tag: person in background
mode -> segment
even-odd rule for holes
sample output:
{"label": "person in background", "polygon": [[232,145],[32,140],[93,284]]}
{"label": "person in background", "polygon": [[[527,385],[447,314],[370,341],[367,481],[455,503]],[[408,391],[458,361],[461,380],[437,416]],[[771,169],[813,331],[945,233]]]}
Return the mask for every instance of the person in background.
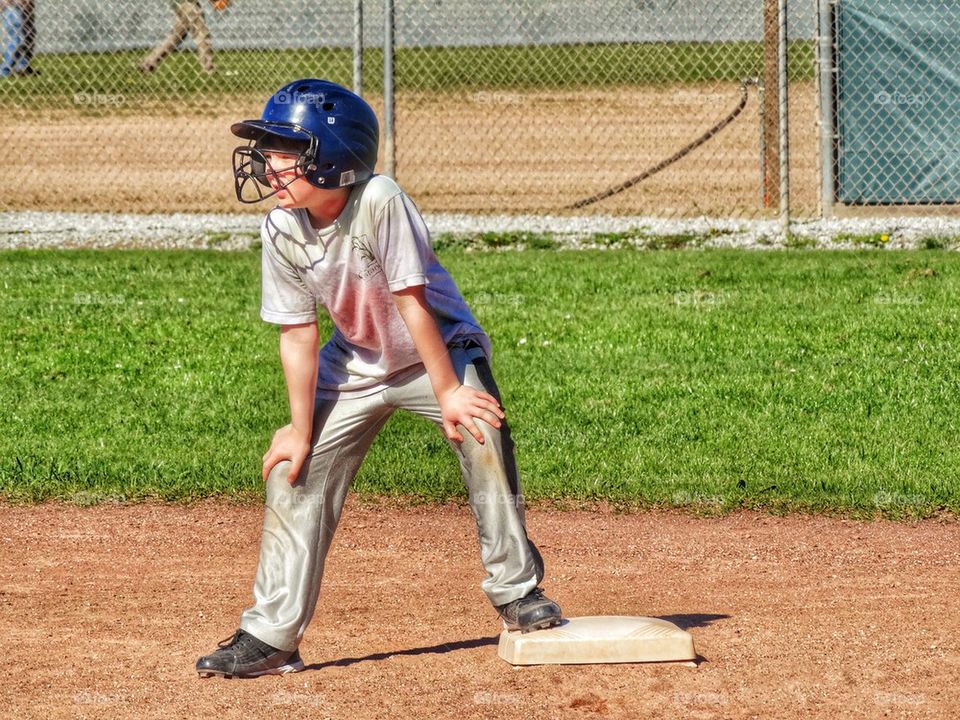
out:
{"label": "person in background", "polygon": [[[178,48],[189,34],[196,44],[199,61],[204,72],[212,75],[215,71],[211,38],[205,19],[201,0],[170,0],[175,17],[174,27],[165,39],[140,63],[139,68],[143,73],[153,73],[166,56]],[[230,0],[210,0],[215,10],[222,11],[228,7]]]}
{"label": "person in background", "polygon": [[37,74],[31,65],[35,47],[36,33],[34,14],[35,8],[34,0],[0,0],[0,11],[2,11],[3,37],[3,55],[0,67],[0,77],[19,76]]}

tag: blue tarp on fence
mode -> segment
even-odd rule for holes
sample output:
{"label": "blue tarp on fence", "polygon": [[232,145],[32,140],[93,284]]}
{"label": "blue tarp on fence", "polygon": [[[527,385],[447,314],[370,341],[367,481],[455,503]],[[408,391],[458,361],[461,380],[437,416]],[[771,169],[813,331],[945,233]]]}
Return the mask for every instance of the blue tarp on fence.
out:
{"label": "blue tarp on fence", "polygon": [[960,201],[960,4],[938,0],[921,0],[905,4],[900,0],[841,0],[838,5],[837,33],[838,71],[837,102],[838,156],[838,200],[848,204],[954,203]]}

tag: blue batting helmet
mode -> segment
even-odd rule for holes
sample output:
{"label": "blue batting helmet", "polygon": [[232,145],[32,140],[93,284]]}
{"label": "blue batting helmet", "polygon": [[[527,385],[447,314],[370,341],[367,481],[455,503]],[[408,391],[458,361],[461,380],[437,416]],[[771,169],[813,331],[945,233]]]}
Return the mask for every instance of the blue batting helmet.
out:
{"label": "blue batting helmet", "polygon": [[[237,197],[242,202],[256,202],[271,196],[278,190],[264,192],[271,187],[267,179],[268,164],[261,150],[277,149],[289,152],[293,147],[299,156],[296,164],[297,178],[302,176],[314,186],[327,189],[344,187],[365,181],[374,174],[379,142],[379,125],[374,111],[362,98],[341,86],[325,80],[303,79],[289,83],[276,92],[267,102],[260,119],[242,121],[231,126],[232,134],[250,141],[249,145],[235,149],[233,162]],[[255,197],[244,190],[249,186],[256,189]]]}

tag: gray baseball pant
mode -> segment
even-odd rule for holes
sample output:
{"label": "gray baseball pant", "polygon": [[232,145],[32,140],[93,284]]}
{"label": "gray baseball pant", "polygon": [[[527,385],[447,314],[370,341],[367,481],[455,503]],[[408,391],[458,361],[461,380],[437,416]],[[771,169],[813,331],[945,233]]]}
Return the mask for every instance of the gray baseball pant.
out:
{"label": "gray baseball pant", "polygon": [[[442,430],[440,409],[427,374],[422,370],[372,396],[316,400],[312,450],[293,486],[288,483],[289,461],[280,462],[270,473],[266,488],[266,503],[259,560],[254,587],[254,605],[242,612],[240,628],[278,649],[293,650],[298,646],[316,607],[325,562],[349,487],[377,433],[396,409],[405,409],[432,420]],[[523,502],[514,460],[514,449],[506,420],[499,430],[482,421],[476,422],[486,440],[482,445],[465,431],[463,444],[450,443],[459,460],[479,535],[481,561],[488,574],[480,585],[493,605],[502,605],[525,596],[542,581],[544,570],[541,554],[526,535]],[[450,355],[460,382],[500,398],[488,362],[480,348],[451,348]]]}

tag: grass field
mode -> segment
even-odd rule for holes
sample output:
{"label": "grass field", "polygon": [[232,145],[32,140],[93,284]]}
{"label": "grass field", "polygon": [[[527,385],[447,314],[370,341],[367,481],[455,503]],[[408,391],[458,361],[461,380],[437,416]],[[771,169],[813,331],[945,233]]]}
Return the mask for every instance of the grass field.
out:
{"label": "grass field", "polygon": [[[399,48],[395,60],[397,89],[434,92],[505,88],[520,89],[650,85],[736,81],[761,74],[763,46],[755,42],[721,43],[653,43],[439,48]],[[352,81],[352,57],[350,49],[331,48],[292,50],[220,50],[216,55],[218,73],[211,77],[201,72],[194,52],[176,52],[153,75],[145,76],[135,68],[144,52],[42,55],[34,61],[40,75],[7,81],[0,90],[0,102],[15,105],[27,103],[32,111],[42,104],[93,95],[106,96],[101,102],[84,102],[90,112],[112,112],[135,105],[135,98],[205,105],[223,96],[236,95],[245,99],[270,93],[295,77],[322,77],[349,86]],[[790,74],[797,81],[813,80],[814,45],[808,41],[791,42]],[[375,94],[383,92],[382,51],[368,48],[365,52],[364,91]],[[108,102],[106,98],[123,95],[123,102]]]}
{"label": "grass field", "polygon": [[[520,468],[528,497],[564,500],[608,500],[616,504],[682,506],[712,512],[740,506],[916,517],[960,508],[957,435],[960,374],[957,352],[960,257],[946,251],[780,252],[677,251],[513,252],[472,253],[448,247],[440,255],[495,343],[494,363],[518,446]],[[0,329],[4,344],[0,398],[0,495],[13,502],[61,498],[83,503],[112,498],[189,499],[211,495],[250,496],[260,492],[258,461],[274,429],[287,421],[284,385],[277,355],[277,329],[258,320],[258,252],[18,251],[0,255],[3,295]],[[463,496],[456,465],[438,432],[418,418],[397,414],[377,441],[354,487],[358,492],[438,499]]]}

